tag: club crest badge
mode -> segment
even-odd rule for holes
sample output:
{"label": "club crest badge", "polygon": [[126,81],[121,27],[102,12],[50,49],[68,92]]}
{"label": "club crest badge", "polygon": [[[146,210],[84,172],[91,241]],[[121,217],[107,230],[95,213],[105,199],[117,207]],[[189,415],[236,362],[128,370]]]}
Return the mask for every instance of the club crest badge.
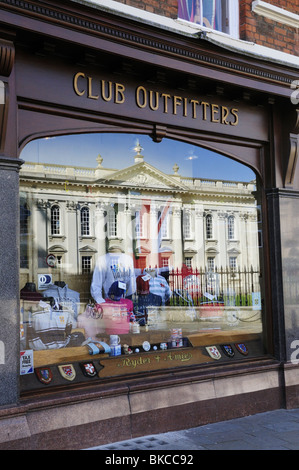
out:
{"label": "club crest badge", "polygon": [[248,350],[248,349],[244,343],[236,343],[235,346],[238,351],[242,354],[247,356],[249,351]]}
{"label": "club crest badge", "polygon": [[82,371],[85,376],[89,377],[93,377],[97,375],[97,372],[95,367],[93,363],[91,362],[83,362],[85,363],[80,363],[80,366]]}
{"label": "club crest badge", "polygon": [[52,380],[53,379],[53,375],[51,369],[48,367],[42,367],[38,368],[35,368],[35,372],[38,379],[38,380],[44,384],[49,384]]}
{"label": "club crest badge", "polygon": [[74,380],[76,376],[76,372],[73,365],[71,364],[68,364],[64,365],[59,365],[58,368],[63,378],[70,381]]}
{"label": "club crest badge", "polygon": [[210,347],[206,347],[206,349],[208,353],[213,359],[218,360],[221,358],[221,355],[217,347],[215,346],[208,346]]}
{"label": "club crest badge", "polygon": [[234,357],[235,353],[231,345],[229,344],[223,344],[225,345],[221,345],[221,348],[225,355],[229,357]]}

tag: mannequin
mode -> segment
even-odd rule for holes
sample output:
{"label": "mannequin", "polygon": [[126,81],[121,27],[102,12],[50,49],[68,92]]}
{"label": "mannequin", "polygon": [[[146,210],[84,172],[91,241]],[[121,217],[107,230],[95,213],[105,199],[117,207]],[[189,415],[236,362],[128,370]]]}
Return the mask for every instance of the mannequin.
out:
{"label": "mannequin", "polygon": [[80,302],[80,294],[74,290],[70,289],[66,283],[62,281],[55,281],[55,283],[48,286],[47,290],[43,292],[44,297],[52,297],[56,300],[58,304],[65,308],[71,309],[74,315],[74,317],[77,321],[78,313],[78,306]]}
{"label": "mannequin", "polygon": [[159,306],[160,305],[165,305],[169,299],[172,293],[167,282],[165,278],[157,273],[157,269],[149,267],[144,269],[144,273],[142,275],[138,276],[136,281],[137,285],[138,301],[138,307],[153,305]]}
{"label": "mannequin", "polygon": [[136,289],[136,282],[134,270],[133,259],[128,255],[122,253],[120,249],[115,248],[109,251],[106,255],[100,256],[97,261],[92,280],[91,287],[91,295],[98,304],[104,303],[106,297],[107,299],[110,286],[112,285],[114,281],[119,281],[124,283],[125,287],[125,296],[128,297],[135,293]]}

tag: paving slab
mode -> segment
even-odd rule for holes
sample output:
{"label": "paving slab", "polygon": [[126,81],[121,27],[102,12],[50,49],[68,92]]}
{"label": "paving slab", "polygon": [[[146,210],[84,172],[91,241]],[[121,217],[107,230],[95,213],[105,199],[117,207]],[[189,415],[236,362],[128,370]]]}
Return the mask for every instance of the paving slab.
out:
{"label": "paving slab", "polygon": [[184,430],[151,435],[131,439],[124,441],[109,443],[83,450],[118,451],[167,451],[171,450],[176,451],[224,450],[299,450],[299,409],[287,410],[282,409],[201,426]]}

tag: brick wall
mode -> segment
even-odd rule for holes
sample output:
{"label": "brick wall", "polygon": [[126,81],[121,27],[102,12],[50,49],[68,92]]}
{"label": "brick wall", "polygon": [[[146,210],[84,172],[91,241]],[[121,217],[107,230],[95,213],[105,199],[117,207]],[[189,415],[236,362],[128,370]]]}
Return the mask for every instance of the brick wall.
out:
{"label": "brick wall", "polygon": [[118,2],[147,11],[153,13],[163,16],[174,18],[177,18],[177,0],[116,0]]}
{"label": "brick wall", "polygon": [[[240,38],[249,41],[288,53],[295,54],[299,54],[299,32],[297,28],[292,28],[288,26],[271,20],[252,12],[251,8],[252,0],[240,0]],[[293,13],[299,14],[299,5],[297,1],[291,0],[268,0],[268,3],[285,9]]]}
{"label": "brick wall", "polygon": [[[277,22],[268,19],[254,13],[251,8],[252,0],[239,0],[240,14],[240,39],[249,41],[285,52],[298,55],[299,53],[299,30]],[[163,16],[177,18],[177,0],[115,0],[121,3]],[[265,0],[271,4],[283,8],[294,13],[299,14],[299,4],[298,0]]]}

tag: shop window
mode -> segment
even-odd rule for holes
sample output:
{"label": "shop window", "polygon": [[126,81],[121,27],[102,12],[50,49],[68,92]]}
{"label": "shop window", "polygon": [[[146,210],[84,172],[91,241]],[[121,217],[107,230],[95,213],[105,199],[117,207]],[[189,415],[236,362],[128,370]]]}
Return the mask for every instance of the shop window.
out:
{"label": "shop window", "polygon": [[235,37],[238,37],[238,28],[239,22],[238,13],[238,3],[234,0],[178,0],[178,18],[198,24],[202,26],[229,34]]}
{"label": "shop window", "polygon": [[90,212],[88,207],[83,207],[80,212],[81,228],[81,236],[89,236],[90,234]]}
{"label": "shop window", "polygon": [[[21,349],[33,352],[36,374],[21,376],[21,389],[26,392],[44,387],[39,380],[45,379],[50,388],[85,382],[91,383],[83,364],[92,362],[95,369],[94,382],[129,374],[148,373],[152,371],[219,362],[210,356],[206,346],[217,346],[222,362],[251,358],[263,354],[262,333],[263,286],[260,257],[263,249],[258,235],[262,229],[261,210],[254,173],[242,165],[230,166],[231,160],[201,148],[198,159],[187,160],[186,155],[195,150],[191,145],[163,138],[163,143],[153,143],[150,137],[125,134],[100,134],[101,151],[100,170],[97,161],[99,136],[97,138],[93,157],[84,159],[84,168],[80,166],[83,145],[76,145],[79,139],[93,139],[90,135],[58,137],[45,141],[45,145],[54,146],[51,152],[35,155],[29,143],[20,156],[25,162],[20,171],[20,192],[21,316],[22,328]],[[59,153],[59,139],[68,139],[69,157],[65,155],[65,169],[55,158]],[[235,358],[229,358],[220,348],[226,341],[228,330],[232,339]],[[243,341],[249,352],[241,357],[234,345]],[[235,171],[235,180],[243,184],[229,185],[223,174],[227,168],[230,182]],[[242,244],[236,241],[236,220],[243,239]],[[35,165],[35,159],[47,165],[47,173],[41,171],[41,165]],[[60,374],[60,365],[66,365],[64,372],[71,380]],[[68,187],[61,176],[63,172],[68,175]],[[200,175],[208,166],[210,177]],[[239,260],[245,260],[244,269],[237,265]],[[78,180],[77,174],[85,174],[84,178]],[[60,174],[56,170],[56,162],[60,165]],[[111,162],[111,148],[115,157]],[[51,180],[51,194],[47,192]],[[132,149],[138,154],[132,157]]]}

